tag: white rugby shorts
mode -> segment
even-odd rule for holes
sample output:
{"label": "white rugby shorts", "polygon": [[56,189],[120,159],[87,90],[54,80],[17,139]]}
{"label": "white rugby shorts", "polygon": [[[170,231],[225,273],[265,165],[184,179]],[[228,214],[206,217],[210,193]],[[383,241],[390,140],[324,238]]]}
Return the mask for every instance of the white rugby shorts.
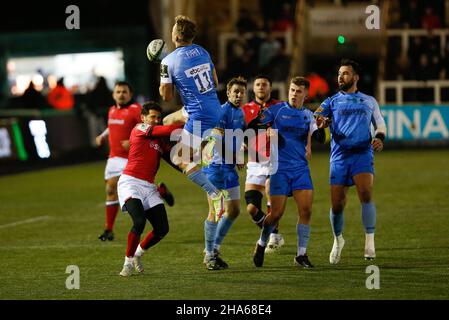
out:
{"label": "white rugby shorts", "polygon": [[140,179],[125,174],[121,174],[117,187],[119,200],[122,211],[127,211],[124,205],[127,200],[131,198],[141,200],[144,210],[147,210],[155,206],[164,203],[158,191],[156,185],[147,181]]}
{"label": "white rugby shorts", "polygon": [[248,162],[247,165],[247,171],[246,180],[245,184],[252,184],[264,186],[266,181],[269,176],[270,170],[270,166],[269,162],[257,163],[259,162]]}
{"label": "white rugby shorts", "polygon": [[108,180],[114,177],[117,177],[121,175],[127,164],[128,160],[127,158],[116,157],[112,157],[107,160],[107,164],[106,164],[104,176],[105,180]]}

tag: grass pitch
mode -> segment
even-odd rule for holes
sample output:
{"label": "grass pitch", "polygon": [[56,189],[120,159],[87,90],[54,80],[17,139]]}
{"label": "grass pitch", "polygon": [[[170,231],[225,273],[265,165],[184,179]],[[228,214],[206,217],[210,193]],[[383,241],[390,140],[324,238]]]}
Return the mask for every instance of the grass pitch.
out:
{"label": "grass pitch", "polygon": [[[329,220],[328,153],[314,153],[311,166],[315,190],[311,237],[308,250],[309,256],[316,268],[312,270],[299,269],[292,264],[296,249],[296,226],[297,216],[293,201],[289,200],[280,228],[286,242],[280,252],[266,255],[264,267],[255,268],[252,261],[252,254],[259,232],[246,212],[242,196],[242,212],[222,245],[222,256],[231,265],[227,271],[207,271],[202,264],[203,236],[203,224],[207,211],[205,194],[181,174],[162,163],[157,181],[165,181],[177,198],[175,206],[168,209],[170,231],[166,238],[144,256],[145,274],[124,278],[117,276],[122,266],[131,219],[125,214],[118,214],[115,230],[116,239],[112,242],[100,242],[97,238],[102,231],[104,220],[104,185],[103,178],[104,162],[54,169],[31,173],[0,177],[0,299],[277,299],[293,300],[300,299],[449,299],[449,171],[448,166],[449,150],[430,151],[388,151],[375,155],[376,173],[374,196],[377,209],[376,249],[378,258],[373,262],[363,261],[364,235],[359,204],[354,187],[351,189],[345,214],[345,244],[340,265],[329,266],[328,257],[333,241]],[[368,290],[365,285],[367,277],[366,268],[370,263],[380,268],[380,290]],[[77,265],[80,270],[80,290],[66,290],[67,265]]]}

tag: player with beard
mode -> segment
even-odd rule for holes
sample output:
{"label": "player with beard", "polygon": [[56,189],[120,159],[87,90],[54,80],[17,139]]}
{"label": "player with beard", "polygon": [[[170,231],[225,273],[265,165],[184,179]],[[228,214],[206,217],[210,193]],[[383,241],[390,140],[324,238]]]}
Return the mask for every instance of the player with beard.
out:
{"label": "player with beard", "polygon": [[[347,192],[350,186],[355,185],[361,205],[361,212],[362,220],[365,230],[365,249],[364,256],[366,260],[371,260],[376,257],[375,253],[374,236],[376,221],[376,207],[372,200],[372,195],[374,175],[374,151],[381,151],[383,147],[383,141],[386,136],[386,126],[377,102],[374,97],[362,93],[356,88],[359,80],[360,68],[357,62],[345,59],[341,61],[338,73],[338,81],[340,92],[325,100],[316,111],[317,123],[319,128],[330,127],[331,137],[330,177],[331,193],[331,201],[330,220],[334,236],[334,243],[329,258],[330,264],[336,264],[340,261],[342,249],[345,243],[342,235],[344,220],[343,213],[347,198]],[[371,124],[375,127],[374,139],[371,133]]]}
{"label": "player with beard", "polygon": [[[262,209],[262,201],[264,192],[267,198],[267,214],[270,213],[269,183],[269,142],[265,135],[265,131],[259,134],[258,132],[260,121],[260,117],[264,111],[272,105],[281,102],[271,97],[272,87],[272,81],[268,76],[263,75],[256,76],[253,84],[254,100],[246,104],[242,108],[245,116],[245,120],[249,128],[256,130],[256,137],[248,141],[248,148],[254,148],[253,150],[249,150],[248,154],[247,173],[245,185],[245,198],[247,205],[247,211],[251,216],[254,223],[261,229],[266,215]],[[284,240],[277,227],[273,230],[266,248],[267,252],[273,252],[277,250],[284,244]],[[265,146],[261,141],[266,142]],[[256,155],[255,159],[252,155]]]}

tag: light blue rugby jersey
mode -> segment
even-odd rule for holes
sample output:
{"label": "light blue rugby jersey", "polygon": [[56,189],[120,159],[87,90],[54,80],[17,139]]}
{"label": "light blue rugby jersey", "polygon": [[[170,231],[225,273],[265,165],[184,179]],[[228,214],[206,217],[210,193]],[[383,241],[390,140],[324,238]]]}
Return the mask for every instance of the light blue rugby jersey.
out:
{"label": "light blue rugby jersey", "polygon": [[209,54],[205,49],[198,45],[194,44],[189,46],[178,47],[161,61],[161,83],[173,83],[176,87],[180,95],[186,111],[189,115],[189,122],[194,121],[202,121],[202,125],[212,128],[218,124],[221,113],[221,106],[216,91],[212,74],[214,67]]}
{"label": "light blue rugby jersey", "polygon": [[[236,107],[228,101],[221,106],[222,114],[220,122],[219,127],[226,130],[226,129],[234,131],[235,134],[232,138],[232,144],[227,132],[224,138],[222,150],[223,154],[223,158],[215,149],[212,161],[213,164],[225,164],[228,168],[233,168],[236,164],[230,164],[225,161],[226,154],[228,158],[230,160],[231,153],[239,152],[241,147],[243,143],[243,132],[246,128],[246,124],[243,111],[241,107]],[[239,129],[243,130],[241,132],[235,131]],[[226,152],[230,153],[227,155]]]}
{"label": "light blue rugby jersey", "polygon": [[309,109],[302,107],[298,109],[293,107],[288,102],[282,102],[271,106],[264,111],[261,120],[262,124],[266,124],[271,123],[271,127],[278,130],[278,150],[276,154],[271,142],[270,159],[277,158],[278,164],[278,171],[290,171],[301,170],[308,167],[308,162],[306,156],[306,149],[309,133],[312,134],[317,128],[313,114]]}
{"label": "light blue rugby jersey", "polygon": [[385,133],[385,122],[380,111],[378,104],[374,97],[359,92],[353,93],[346,93],[342,91],[329,98],[327,98],[315,112],[315,115],[320,115],[331,118],[330,129],[332,139],[331,144],[331,161],[343,159],[347,156],[355,152],[360,152],[369,151],[371,147],[372,136],[371,131],[371,125]]}

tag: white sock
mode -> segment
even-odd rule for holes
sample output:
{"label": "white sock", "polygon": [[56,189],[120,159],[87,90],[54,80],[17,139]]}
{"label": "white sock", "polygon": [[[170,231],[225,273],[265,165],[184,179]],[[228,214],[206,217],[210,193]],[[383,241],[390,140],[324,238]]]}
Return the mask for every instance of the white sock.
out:
{"label": "white sock", "polygon": [[259,245],[263,247],[267,246],[266,245],[266,242],[259,239],[258,242]]}
{"label": "white sock", "polygon": [[134,256],[140,257],[144,255],[143,254],[145,253],[145,251],[140,245],[140,243],[137,248]]}
{"label": "white sock", "polygon": [[219,250],[221,246],[222,245],[215,244],[214,247],[215,250],[219,251]]}
{"label": "white sock", "polygon": [[300,256],[304,256],[306,253],[306,248],[302,247],[299,247],[297,251],[298,254],[296,255]]}
{"label": "white sock", "polygon": [[125,263],[123,264],[127,265],[131,264],[132,266],[133,261],[133,257],[125,257]]}
{"label": "white sock", "polygon": [[373,248],[374,250],[374,233],[370,233],[372,234],[366,234],[365,249],[369,248]]}

